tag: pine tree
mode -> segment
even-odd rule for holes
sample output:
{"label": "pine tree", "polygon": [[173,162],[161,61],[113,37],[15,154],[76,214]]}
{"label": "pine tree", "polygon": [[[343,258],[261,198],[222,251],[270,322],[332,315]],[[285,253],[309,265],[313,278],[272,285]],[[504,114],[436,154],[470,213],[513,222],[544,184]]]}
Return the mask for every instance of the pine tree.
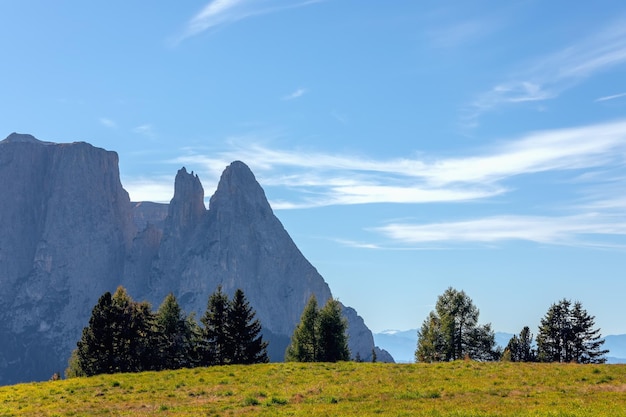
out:
{"label": "pine tree", "polygon": [[222,291],[222,287],[218,286],[217,290],[209,297],[207,309],[204,315],[201,319],[203,325],[202,334],[202,342],[200,363],[205,366],[214,365],[223,365],[228,363],[228,352],[229,340],[227,326],[229,303],[228,297]]}
{"label": "pine tree", "polygon": [[104,373],[109,373],[113,372],[114,366],[114,337],[111,326],[112,306],[112,296],[110,292],[105,292],[99,299],[92,311],[88,326],[83,329],[81,338],[77,343],[76,356],[76,360],[73,367],[75,374],[89,376]]}
{"label": "pine tree", "polygon": [[318,327],[319,336],[318,337],[317,361],[328,362],[346,361],[350,359],[350,353],[348,348],[346,332],[347,326],[347,322],[342,316],[341,304],[336,300],[331,297],[320,311],[318,318],[319,322]]}
{"label": "pine tree", "polygon": [[269,361],[267,353],[267,342],[263,341],[261,333],[262,328],[259,320],[255,319],[255,313],[249,304],[242,290],[237,289],[230,304],[227,323],[228,343],[227,354],[229,363],[236,364],[243,364],[264,363]]}
{"label": "pine tree", "polygon": [[285,359],[286,361],[307,362],[313,362],[317,361],[318,354],[317,325],[319,312],[316,297],[312,295],[304,309],[299,323],[294,332],[291,339],[291,344],[288,346]]}
{"label": "pine tree", "polygon": [[434,311],[431,311],[423,323],[417,334],[418,339],[418,343],[415,355],[416,362],[436,362],[444,360],[445,356],[446,344],[441,329],[441,320]]}
{"label": "pine tree", "polygon": [[587,311],[582,308],[582,304],[576,301],[572,310],[573,344],[574,357],[578,363],[603,363],[607,361],[603,356],[610,351],[601,349],[604,342],[600,333],[600,329],[594,329],[595,323],[595,317],[589,315]]}
{"label": "pine tree", "polygon": [[424,361],[428,362],[457,360],[467,357],[477,360],[497,360],[500,356],[500,352],[495,349],[495,335],[489,324],[481,326],[477,325],[479,312],[471,300],[463,291],[458,291],[450,287],[438,298],[435,311],[431,312],[418,333],[418,343],[415,355],[417,361]]}
{"label": "pine tree", "polygon": [[508,354],[507,359],[514,362],[532,362],[536,361],[536,354],[534,349],[532,346],[533,340],[533,336],[528,326],[525,326],[522,330],[519,335],[514,335],[509,341],[505,351]]}
{"label": "pine tree", "polygon": [[166,297],[156,313],[156,323],[158,331],[158,353],[159,359],[158,369],[177,369],[185,367],[194,367],[194,362],[193,357],[194,333],[191,321],[186,317],[174,295],[170,293]]}
{"label": "pine tree", "polygon": [[113,368],[110,372],[137,372],[154,369],[156,357],[155,346],[154,320],[149,303],[145,302],[138,303],[134,302],[123,286],[119,286],[112,297],[111,322],[113,341]]}
{"label": "pine tree", "polygon": [[123,287],[119,287],[112,296],[109,291],[102,295],[93,309],[88,326],[83,329],[82,336],[78,342],[75,356],[70,364],[70,373],[89,376],[103,373],[134,372],[153,369],[154,363],[154,342],[153,319],[148,303],[135,303],[126,292]]}
{"label": "pine tree", "polygon": [[311,362],[333,362],[350,359],[350,353],[348,348],[346,335],[347,323],[341,313],[341,305],[337,300],[329,299],[322,310],[318,310],[318,305],[315,296],[311,296],[302,314],[300,322],[294,331],[285,357],[286,361]]}
{"label": "pine tree", "polygon": [[552,305],[542,319],[537,338],[539,360],[545,362],[603,363],[607,360],[603,357],[609,351],[600,349],[604,343],[600,333],[600,329],[594,329],[595,318],[589,315],[580,302],[575,302],[573,308],[571,301],[564,299]]}

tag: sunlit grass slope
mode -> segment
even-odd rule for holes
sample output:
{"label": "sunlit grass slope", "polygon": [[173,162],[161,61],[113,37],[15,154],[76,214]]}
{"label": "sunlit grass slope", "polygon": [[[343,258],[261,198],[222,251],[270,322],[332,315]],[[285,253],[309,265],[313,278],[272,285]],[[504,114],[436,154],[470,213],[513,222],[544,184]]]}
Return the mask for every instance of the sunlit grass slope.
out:
{"label": "sunlit grass slope", "polygon": [[402,416],[626,416],[626,365],[523,364],[515,363],[479,363],[467,361],[442,364],[389,364],[375,363],[302,364],[296,363],[214,367],[156,373],[120,374],[0,387],[0,416],[227,416],[250,415],[285,416],[361,416],[365,415]]}

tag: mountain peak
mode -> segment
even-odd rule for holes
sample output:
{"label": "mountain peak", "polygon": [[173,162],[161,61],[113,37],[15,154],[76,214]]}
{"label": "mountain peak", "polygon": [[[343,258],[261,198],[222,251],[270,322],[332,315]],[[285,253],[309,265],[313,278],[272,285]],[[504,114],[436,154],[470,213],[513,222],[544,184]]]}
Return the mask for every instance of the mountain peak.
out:
{"label": "mountain peak", "polygon": [[44,142],[39,140],[33,136],[29,134],[24,134],[13,132],[8,136],[1,142],[8,143],[28,143],[47,144],[51,144],[51,142]]}
{"label": "mountain peak", "polygon": [[170,230],[175,235],[184,236],[199,223],[206,210],[204,203],[204,190],[197,174],[187,172],[186,168],[182,167],[177,173],[175,180],[175,189],[174,196],[170,202],[168,218],[166,220],[166,228]]}
{"label": "mountain peak", "polygon": [[259,213],[271,213],[271,209],[264,192],[251,170],[246,164],[240,161],[234,161],[223,172],[216,191],[210,200],[210,210],[222,207],[227,207],[231,210],[241,211],[246,210],[245,207],[253,207],[261,211]]}

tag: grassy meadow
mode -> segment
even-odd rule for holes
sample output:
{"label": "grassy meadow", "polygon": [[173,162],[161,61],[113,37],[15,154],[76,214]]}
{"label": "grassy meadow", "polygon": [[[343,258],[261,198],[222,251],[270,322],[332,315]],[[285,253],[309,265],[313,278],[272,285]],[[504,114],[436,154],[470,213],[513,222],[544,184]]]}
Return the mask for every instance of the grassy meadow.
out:
{"label": "grassy meadow", "polygon": [[118,374],[0,387],[0,416],[229,416],[252,415],[281,416],[457,416],[626,416],[626,365],[527,364],[523,363],[480,363],[469,361],[459,361],[450,363],[429,364],[337,363],[284,363],[243,366],[228,366],[133,374]]}

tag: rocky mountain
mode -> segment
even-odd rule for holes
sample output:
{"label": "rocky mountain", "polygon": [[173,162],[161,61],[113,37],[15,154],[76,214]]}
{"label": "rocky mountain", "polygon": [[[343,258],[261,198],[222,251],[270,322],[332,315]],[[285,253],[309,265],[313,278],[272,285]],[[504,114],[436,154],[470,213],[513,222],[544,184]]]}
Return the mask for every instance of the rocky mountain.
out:
{"label": "rocky mountain", "polygon": [[129,197],[119,181],[118,154],[98,149],[86,143],[56,144],[41,142],[29,135],[12,134],[0,143],[0,193],[3,197],[0,207],[0,347],[0,384],[35,379],[43,379],[64,368],[64,363],[89,315],[96,295],[115,288],[123,274],[126,255],[136,231],[133,223]]}
{"label": "rocky mountain", "polygon": [[[0,143],[0,195],[7,196],[0,205],[0,321],[0,384],[46,379],[65,368],[69,355],[89,318],[91,309],[101,294],[123,284],[135,299],[150,301],[156,309],[168,292],[174,292],[186,312],[203,313],[210,293],[220,284],[228,294],[242,287],[262,323],[273,360],[281,360],[289,338],[309,297],[314,293],[322,305],[331,295],[328,285],[298,249],[274,214],[262,189],[247,166],[241,162],[233,162],[224,172],[207,210],[204,204],[204,191],[198,176],[182,168],[175,177],[175,195],[169,205],[146,202],[132,204],[119,179],[117,154],[83,143],[59,144],[40,141],[29,135],[12,134]],[[344,314],[348,320],[351,353],[367,360],[375,346],[372,334],[353,309],[345,306]],[[378,350],[378,360],[393,360],[386,352]]]}

